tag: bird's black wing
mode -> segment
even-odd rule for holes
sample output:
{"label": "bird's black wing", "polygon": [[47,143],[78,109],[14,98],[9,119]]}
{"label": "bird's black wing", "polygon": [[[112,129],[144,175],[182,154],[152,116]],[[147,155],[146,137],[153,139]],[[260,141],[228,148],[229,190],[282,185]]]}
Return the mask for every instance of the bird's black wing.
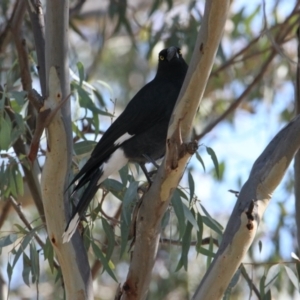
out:
{"label": "bird's black wing", "polygon": [[118,144],[115,143],[120,137],[127,133],[131,135],[136,135],[147,130],[162,119],[170,116],[176,101],[179,91],[181,87],[175,85],[171,82],[160,82],[154,79],[142,88],[133,98],[122,113],[112,124],[104,134],[94,149],[89,160],[87,162],[71,182],[71,184],[83,176],[84,176],[77,187],[74,189],[78,189],[89,181],[90,176],[102,163],[106,161],[109,157],[122,143]]}

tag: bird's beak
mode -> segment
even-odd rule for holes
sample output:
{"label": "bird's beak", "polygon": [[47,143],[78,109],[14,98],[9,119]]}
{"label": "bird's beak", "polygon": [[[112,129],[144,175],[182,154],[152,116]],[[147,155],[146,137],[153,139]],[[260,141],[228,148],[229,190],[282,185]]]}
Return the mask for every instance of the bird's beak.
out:
{"label": "bird's beak", "polygon": [[167,50],[167,60],[170,61],[176,54],[177,59],[178,57],[177,48],[173,46],[171,48],[170,46]]}

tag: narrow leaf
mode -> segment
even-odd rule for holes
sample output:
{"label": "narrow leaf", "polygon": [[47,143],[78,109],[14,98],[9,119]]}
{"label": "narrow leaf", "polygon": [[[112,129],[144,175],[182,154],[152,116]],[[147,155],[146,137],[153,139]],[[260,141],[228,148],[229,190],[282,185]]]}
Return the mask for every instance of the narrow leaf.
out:
{"label": "narrow leaf", "polygon": [[16,252],[12,266],[14,268],[20,256],[24,251],[32,239],[36,231],[36,229],[34,229],[31,231],[25,236],[18,249]]}
{"label": "narrow leaf", "polygon": [[202,217],[200,213],[197,213],[197,222],[199,230],[197,232],[197,239],[196,250],[199,254],[200,251],[199,250],[202,246],[203,227],[203,222]]}
{"label": "narrow leaf", "polygon": [[220,177],[219,169],[219,165],[217,157],[215,153],[212,148],[208,147],[206,147],[207,153],[210,155],[214,165],[216,172],[218,177]]}
{"label": "narrow leaf", "polygon": [[199,153],[196,151],[196,154],[195,152],[197,160],[201,163],[202,166],[204,171],[206,171],[205,167],[204,162],[201,157]]}
{"label": "narrow leaf", "polygon": [[79,85],[82,86],[82,83],[84,79],[84,67],[82,63],[81,62],[77,62],[76,66],[77,66],[79,77],[80,80]]}
{"label": "narrow leaf", "polygon": [[[213,240],[212,236],[210,236],[210,240],[209,247],[208,249],[211,254],[213,253]],[[207,266],[207,270],[208,269],[211,263],[214,256],[213,255],[209,255],[207,258],[207,264],[206,262]]]}
{"label": "narrow leaf", "polygon": [[284,265],[286,271],[289,278],[298,292],[299,292],[299,284],[298,279],[293,270],[290,268]]}
{"label": "narrow leaf", "polygon": [[99,247],[92,241],[92,243],[91,241],[93,251],[95,255],[101,262],[105,271],[117,282],[117,278],[116,278],[114,273],[109,265],[109,261],[105,256]]}
{"label": "narrow leaf", "polygon": [[268,271],[266,275],[265,284],[265,293],[269,292],[268,291],[275,282],[279,274],[280,268],[279,264],[278,264],[271,266]]}
{"label": "narrow leaf", "polygon": [[194,212],[192,208],[191,211],[187,206],[183,204],[184,214],[185,217],[192,226],[198,231],[199,229],[197,222],[194,216]]}
{"label": "narrow leaf", "polygon": [[22,275],[24,283],[29,287],[30,287],[30,282],[29,277],[31,270],[31,262],[29,258],[26,254],[27,253],[23,252],[23,268]]}
{"label": "narrow leaf", "polygon": [[40,273],[39,258],[39,254],[37,250],[36,249],[35,244],[36,243],[32,242],[30,244],[30,253],[31,265],[32,279],[32,283],[39,282]]}
{"label": "narrow leaf", "polygon": [[0,133],[1,131],[0,138],[0,150],[8,150],[10,145],[11,139],[11,129],[12,129],[9,123],[2,117],[0,117]]}
{"label": "narrow leaf", "polygon": [[161,223],[161,227],[163,231],[167,226],[169,224],[170,216],[170,210],[168,209],[165,213],[163,217]]}
{"label": "narrow leaf", "polygon": [[129,170],[128,165],[127,163],[124,167],[119,170],[119,172],[123,185],[126,186],[128,180],[128,176]]}
{"label": "narrow leaf", "polygon": [[46,242],[45,244],[43,254],[44,252],[44,257],[45,261],[47,259],[52,273],[53,273],[54,267],[54,252],[53,247],[50,241],[49,237],[47,237]]}
{"label": "narrow leaf", "polygon": [[18,235],[14,233],[13,233],[11,234],[10,234],[6,236],[1,238],[0,241],[0,248],[6,247],[6,246],[10,245],[16,241],[18,237]]}
{"label": "narrow leaf", "polygon": [[94,148],[96,144],[96,142],[95,141],[91,141],[87,140],[88,141],[83,141],[75,143],[74,146],[74,151],[76,155],[82,155],[90,153]]}
{"label": "narrow leaf", "polygon": [[179,238],[179,239],[183,236],[185,229],[186,226],[185,221],[184,210],[183,206],[182,201],[177,190],[176,189],[171,200],[172,205],[174,209],[176,216],[178,220]]}
{"label": "narrow leaf", "polygon": [[188,179],[190,194],[190,201],[192,200],[194,196],[195,186],[194,180],[190,172],[188,172]]}
{"label": "narrow leaf", "polygon": [[177,271],[183,266],[186,271],[187,271],[188,267],[188,254],[190,247],[191,239],[191,235],[192,229],[193,227],[191,223],[187,223],[186,227],[182,240],[182,250],[180,262],[177,267],[176,270]]}
{"label": "narrow leaf", "polygon": [[125,195],[123,201],[121,219],[121,245],[120,255],[121,257],[124,253],[126,248],[130,226],[131,218],[132,205],[135,200],[136,200],[137,194],[138,182],[134,181],[132,182],[131,182],[128,188],[125,193]]}
{"label": "narrow leaf", "polygon": [[107,243],[106,256],[107,260],[110,260],[111,257],[114,249],[115,241],[115,236],[114,232],[112,228],[109,224],[106,219],[102,218],[102,222],[103,228],[107,238]]}

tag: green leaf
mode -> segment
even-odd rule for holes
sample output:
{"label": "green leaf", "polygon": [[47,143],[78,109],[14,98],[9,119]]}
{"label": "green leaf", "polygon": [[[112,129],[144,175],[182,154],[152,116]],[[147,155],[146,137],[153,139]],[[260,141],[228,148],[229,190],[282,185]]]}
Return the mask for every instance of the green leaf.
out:
{"label": "green leaf", "polygon": [[22,275],[24,283],[29,287],[30,287],[30,282],[29,277],[31,270],[31,261],[28,256],[27,256],[25,252],[23,252],[23,268]]}
{"label": "green leaf", "polygon": [[6,236],[1,238],[0,241],[0,248],[6,247],[6,246],[10,245],[16,241],[18,237],[18,235],[14,233],[13,233],[11,234],[10,234]]}
{"label": "green leaf", "polygon": [[77,62],[76,66],[77,66],[79,77],[80,80],[79,85],[82,86],[82,82],[84,81],[84,67],[82,63],[81,62]]}
{"label": "green leaf", "polygon": [[54,250],[51,242],[50,241],[49,237],[47,237],[46,242],[44,246],[44,252],[43,250],[44,256],[45,261],[47,259],[52,273],[53,273],[54,267]]}
{"label": "green leaf", "polygon": [[218,160],[216,155],[212,148],[208,147],[206,147],[207,153],[210,155],[214,165],[218,178],[220,177],[219,166]]}
{"label": "green leaf", "polygon": [[85,226],[84,229],[83,240],[84,246],[87,252],[89,251],[91,245],[91,241],[92,237],[90,227],[89,225]]}
{"label": "green leaf", "polygon": [[109,264],[109,261],[105,256],[99,247],[93,241],[91,242],[93,251],[95,255],[101,262],[105,271],[117,282],[117,277],[116,279],[115,275],[112,270]]}
{"label": "green leaf", "polygon": [[133,202],[135,202],[137,198],[137,192],[138,184],[140,184],[136,181],[132,182],[131,182],[125,193],[124,200],[123,198],[122,214],[127,225],[130,225],[131,213],[133,205]]}
{"label": "green leaf", "polygon": [[197,222],[194,216],[194,212],[192,208],[191,211],[187,206],[183,204],[184,214],[185,217],[192,226],[198,231],[199,229]]}
{"label": "green leaf", "polygon": [[134,181],[132,182],[131,182],[128,188],[125,193],[123,201],[121,217],[121,242],[120,257],[124,254],[126,247],[127,244],[130,227],[132,204],[136,199],[137,195],[138,182]]}
{"label": "green leaf", "polygon": [[129,170],[128,165],[127,163],[124,167],[119,170],[119,174],[121,178],[123,185],[126,186],[128,180],[128,176]]}
{"label": "green leaf", "polygon": [[20,197],[20,195],[23,196],[24,194],[23,178],[21,173],[16,164],[15,177],[15,183],[18,194]]}
{"label": "green leaf", "polygon": [[39,258],[39,254],[37,250],[36,249],[35,244],[36,243],[32,242],[30,244],[30,251],[31,267],[32,279],[32,283],[39,282],[40,274]]}
{"label": "green leaf", "polygon": [[5,150],[5,151],[9,149],[11,140],[11,131],[12,129],[9,123],[9,122],[2,117],[0,117],[0,150]]}
{"label": "green leaf", "polygon": [[14,268],[20,256],[24,251],[32,239],[34,235],[38,228],[38,227],[31,231],[25,236],[18,249],[15,255],[14,260],[12,266]]}
{"label": "green leaf", "polygon": [[7,273],[9,281],[9,287],[10,285],[11,279],[13,271],[13,269],[12,265],[8,262],[7,267]]}
{"label": "green leaf", "polygon": [[206,216],[202,216],[203,223],[216,232],[221,235],[222,235],[222,232],[223,228],[217,221],[212,218],[208,212],[204,207],[204,206],[200,204],[201,207],[203,211]]}
{"label": "green leaf", "polygon": [[184,193],[184,191],[178,188],[176,188],[177,192],[178,192],[180,197],[188,201],[189,201],[189,197]]}
{"label": "green leaf", "polygon": [[200,251],[199,250],[202,246],[203,229],[203,222],[202,217],[200,213],[197,213],[197,222],[199,230],[197,232],[197,239],[196,250],[199,254]]}
{"label": "green leaf", "polygon": [[259,249],[260,254],[262,250],[262,247],[263,245],[261,240],[260,239],[258,243]]}
{"label": "green leaf", "polygon": [[215,255],[215,253],[203,247],[199,247],[198,252],[199,253],[209,257],[214,257]]}
{"label": "green leaf", "polygon": [[284,267],[288,276],[290,280],[293,284],[297,291],[299,292],[299,284],[298,279],[296,275],[293,270],[285,265],[284,266]]}
{"label": "green leaf", "polygon": [[19,231],[21,233],[24,235],[26,235],[30,232],[27,230],[25,230],[27,229],[18,224],[14,224],[14,225]]}
{"label": "green leaf", "polygon": [[94,151],[93,150],[97,143],[95,141],[91,141],[87,140],[88,141],[81,141],[74,144],[74,150],[76,155],[81,155],[86,154],[92,151]]}
{"label": "green leaf", "polygon": [[15,179],[15,174],[14,165],[14,161],[9,167],[9,189],[11,194],[16,198],[18,197],[18,193],[16,184]]}
{"label": "green leaf", "polygon": [[265,285],[265,293],[269,292],[268,291],[275,282],[279,274],[280,269],[280,265],[278,264],[274,264],[276,265],[271,266],[268,271],[266,276]]}
{"label": "green leaf", "polygon": [[187,224],[182,240],[182,251],[180,261],[182,262],[177,266],[176,271],[177,271],[183,266],[186,271],[187,271],[188,267],[188,255],[190,247],[191,241],[191,235],[192,229],[193,227],[191,223],[187,223]]}
{"label": "green leaf", "polygon": [[202,216],[203,223],[211,229],[221,235],[222,233],[222,232],[213,220],[205,216]]}
{"label": "green leaf", "polygon": [[213,252],[213,238],[214,237],[210,236],[210,241],[208,250],[211,254],[212,255],[207,256],[207,269],[208,269],[211,263],[214,256],[213,254],[212,256]]}
{"label": "green leaf", "polygon": [[190,201],[192,200],[194,196],[195,186],[194,180],[190,172],[188,172],[188,180],[190,192]]}
{"label": "green leaf", "polygon": [[161,222],[161,227],[163,231],[167,226],[169,224],[170,216],[170,211],[168,208],[164,215]]}
{"label": "green leaf", "polygon": [[13,98],[16,102],[19,105],[17,106],[23,107],[24,105],[25,100],[24,102],[24,100],[27,95],[27,92],[23,91],[12,91],[8,94],[10,94],[10,98]]}
{"label": "green leaf", "polygon": [[260,295],[262,299],[264,299],[265,293],[265,281],[266,277],[267,276],[263,275],[260,280],[259,288],[260,292]]}
{"label": "green leaf", "polygon": [[95,105],[90,97],[89,93],[84,89],[78,85],[74,83],[73,84],[77,90],[79,97],[79,103],[82,108],[85,108],[90,110],[91,112],[102,115],[107,116],[113,117],[113,115],[105,111],[101,110],[95,106]]}
{"label": "green leaf", "polygon": [[205,171],[205,167],[204,162],[201,157],[199,153],[196,151],[195,155],[196,153],[196,157],[201,164],[203,168],[204,172]]}
{"label": "green leaf", "polygon": [[118,181],[114,179],[108,178],[102,184],[102,185],[105,189],[109,191],[116,197],[122,201],[123,200],[126,189],[123,184]]}
{"label": "green leaf", "polygon": [[182,201],[177,190],[178,189],[176,189],[171,200],[172,205],[174,209],[176,216],[178,220],[179,238],[179,239],[183,236],[186,226],[185,222],[184,209]]}
{"label": "green leaf", "polygon": [[57,283],[59,279],[60,279],[64,278],[62,276],[62,272],[60,267],[57,271],[57,274],[54,282]]}
{"label": "green leaf", "polygon": [[115,243],[115,236],[114,232],[112,228],[109,224],[106,219],[102,218],[102,222],[103,228],[107,238],[107,243],[106,256],[107,260],[110,260],[111,257],[114,249]]}

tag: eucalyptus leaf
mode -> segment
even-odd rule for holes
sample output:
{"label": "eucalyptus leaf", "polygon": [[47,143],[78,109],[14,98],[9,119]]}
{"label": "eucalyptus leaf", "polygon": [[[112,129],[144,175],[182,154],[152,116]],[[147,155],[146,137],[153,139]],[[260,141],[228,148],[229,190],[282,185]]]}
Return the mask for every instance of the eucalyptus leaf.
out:
{"label": "eucalyptus leaf", "polygon": [[117,279],[115,275],[110,266],[109,261],[105,256],[101,250],[95,243],[93,240],[91,243],[93,251],[95,255],[101,262],[105,271],[117,282]]}
{"label": "eucalyptus leaf", "polygon": [[11,141],[11,131],[12,129],[9,123],[5,118],[1,117],[0,118],[0,150],[4,150],[6,151],[9,149]]}
{"label": "eucalyptus leaf", "polygon": [[183,236],[186,227],[185,220],[184,209],[182,201],[180,196],[177,190],[176,189],[171,200],[172,205],[174,209],[176,216],[178,220],[178,226],[180,238]]}

